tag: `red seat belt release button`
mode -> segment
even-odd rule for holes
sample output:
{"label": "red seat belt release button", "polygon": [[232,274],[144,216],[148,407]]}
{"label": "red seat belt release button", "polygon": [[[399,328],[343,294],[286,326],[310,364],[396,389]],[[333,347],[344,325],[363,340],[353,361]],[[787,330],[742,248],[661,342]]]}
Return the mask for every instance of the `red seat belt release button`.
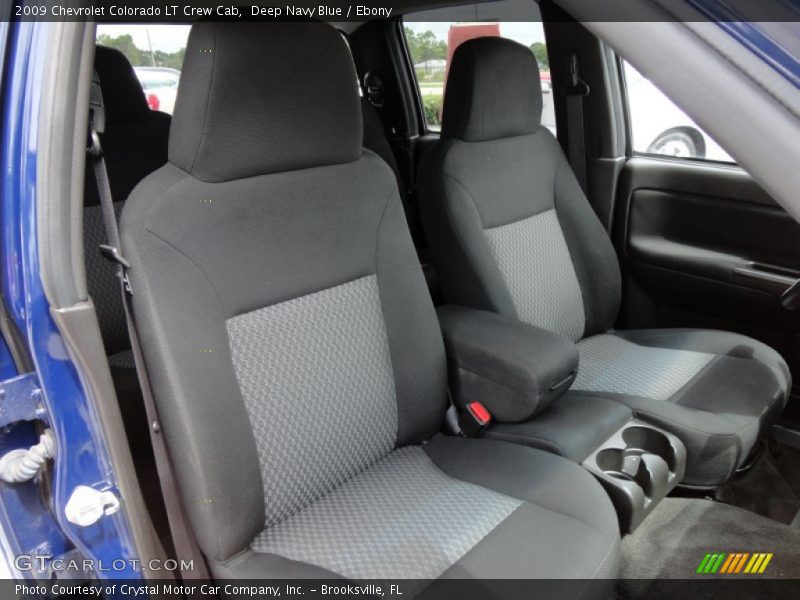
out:
{"label": "red seat belt release button", "polygon": [[481,403],[476,401],[477,402],[472,402],[467,405],[467,409],[471,415],[479,425],[484,426],[489,424],[491,420],[491,416],[487,409]]}
{"label": "red seat belt release button", "polygon": [[467,404],[460,420],[461,427],[464,434],[470,437],[476,437],[481,435],[490,423],[492,418],[490,413],[482,403],[475,401]]}

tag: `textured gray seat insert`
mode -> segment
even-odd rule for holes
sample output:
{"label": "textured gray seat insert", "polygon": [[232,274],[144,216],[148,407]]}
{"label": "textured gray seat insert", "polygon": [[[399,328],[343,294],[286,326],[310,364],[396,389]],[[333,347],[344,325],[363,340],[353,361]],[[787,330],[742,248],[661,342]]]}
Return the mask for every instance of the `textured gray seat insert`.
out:
{"label": "textured gray seat insert", "polygon": [[446,476],[419,447],[406,447],[394,451],[365,472],[358,475],[296,515],[264,531],[251,544],[254,551],[276,554],[323,567],[352,579],[434,579],[455,563],[522,504],[521,500]]}
{"label": "textured gray seat insert", "polygon": [[572,267],[568,248],[561,233],[555,209],[550,209],[541,213],[509,224],[491,228],[485,230],[489,247],[505,282],[509,289],[514,306],[521,320],[552,331],[572,340],[579,339],[584,329],[585,319],[579,284]]}
{"label": "textured gray seat insert", "polygon": [[656,400],[667,400],[674,395],[714,359],[714,355],[702,352],[643,346],[610,334],[600,334],[583,339],[578,343],[581,367],[572,388],[576,390],[594,391],[599,390],[612,393],[628,394]]}
{"label": "textured gray seat insert", "polygon": [[[277,523],[301,509],[384,456],[393,449],[397,428],[396,397],[387,337],[382,315],[376,277],[371,275],[353,281],[231,318],[227,322],[233,363],[255,437],[264,480],[264,491],[267,526]],[[329,405],[332,410],[319,410]]]}
{"label": "textured gray seat insert", "polygon": [[495,312],[551,330],[579,344],[580,365],[573,389],[587,399],[605,396],[628,405],[634,412],[676,432],[688,446],[687,485],[712,486],[722,483],[749,455],[760,435],[784,407],[791,381],[784,361],[777,353],[749,338],[712,331],[665,330],[662,334],[610,331],[619,311],[621,282],[618,260],[609,238],[582,191],[556,139],[540,124],[541,94],[536,61],[527,47],[499,38],[480,38],[463,43],[455,52],[448,77],[441,140],[422,157],[418,176],[423,224],[447,302]]}

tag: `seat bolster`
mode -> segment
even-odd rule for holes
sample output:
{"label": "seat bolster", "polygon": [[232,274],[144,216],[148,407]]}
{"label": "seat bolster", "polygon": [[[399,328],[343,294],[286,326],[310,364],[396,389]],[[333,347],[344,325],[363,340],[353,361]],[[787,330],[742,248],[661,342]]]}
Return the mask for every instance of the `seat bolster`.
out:
{"label": "seat bolster", "polygon": [[491,489],[571,518],[600,533],[611,547],[619,537],[619,528],[615,510],[603,488],[589,473],[577,465],[561,457],[521,445],[496,440],[454,437],[439,435],[424,447],[431,460],[449,476]]}
{"label": "seat bolster", "polygon": [[[492,584],[485,587],[495,592],[488,597],[505,598],[501,584],[516,580],[526,580],[523,588],[535,593],[530,597],[564,598],[606,598],[608,589],[616,576],[620,562],[620,539],[608,541],[598,531],[575,519],[531,503],[525,503],[438,578],[444,580],[494,580],[497,590]],[[554,583],[558,583],[550,593],[543,595],[539,593]],[[597,580],[606,580],[607,585],[597,585]],[[581,551],[575,553],[576,543],[580,545]]]}
{"label": "seat bolster", "polygon": [[555,181],[555,207],[562,230],[583,295],[585,314],[585,336],[605,331],[612,326],[617,317],[621,301],[621,276],[619,261],[607,231],[595,213],[556,140],[551,137],[552,152],[557,153],[557,167]]}
{"label": "seat bolster", "polygon": [[791,386],[791,374],[785,361],[777,351],[765,344],[752,338],[736,333],[724,331],[683,328],[674,328],[670,329],[644,329],[613,332],[619,337],[640,345],[692,351],[754,360],[764,365],[773,373],[780,388],[788,393]]}
{"label": "seat bolster", "polygon": [[[201,269],[173,245],[166,243],[149,229],[147,220],[164,223],[162,208],[180,202],[181,195],[191,183],[185,173],[169,164],[151,175],[136,188],[124,207],[120,230],[123,252],[132,265],[129,271],[133,290],[133,313],[159,413],[159,419],[174,467],[178,486],[200,548],[210,560],[224,560],[238,553],[264,526],[264,495],[254,437],[230,361],[229,342],[223,319],[216,315],[220,312],[218,295]],[[213,347],[215,351],[198,360],[198,348]]]}
{"label": "seat bolster", "polygon": [[[501,580],[550,580],[567,579],[582,580],[550,590],[546,597],[573,598],[606,597],[608,586],[586,583],[590,579],[614,578],[620,561],[618,521],[614,508],[602,487],[590,474],[577,465],[560,457],[526,447],[498,441],[437,436],[424,449],[438,467],[452,477],[489,488],[525,501],[518,508],[442,575],[442,579],[494,579],[496,586],[486,586],[481,597],[504,597]],[[532,591],[545,591],[548,581],[529,581],[523,586],[534,585]],[[433,583],[422,597],[436,597],[437,584]],[[576,540],[580,540],[581,549],[579,556],[574,552]]]}
{"label": "seat bolster", "polygon": [[468,143],[453,139],[441,141],[425,152],[421,159],[418,176],[420,215],[433,261],[437,269],[446,302],[499,313],[512,318],[518,318],[511,296],[488,246],[484,232],[484,224],[469,190],[458,180],[447,174],[446,163],[454,148]]}
{"label": "seat bolster", "polygon": [[[392,364],[397,402],[398,424],[396,446],[420,443],[440,430],[442,420],[447,404],[445,351],[437,320],[406,223],[403,209],[396,192],[392,191],[380,223],[375,253],[375,269]],[[383,168],[385,180],[389,181],[387,167],[375,156],[369,156],[371,169]]]}
{"label": "seat bolster", "polygon": [[306,579],[339,580],[344,579],[343,576],[321,567],[307,563],[293,560],[275,554],[255,552],[249,548],[226,561],[212,561],[210,565],[213,576],[217,579]]}

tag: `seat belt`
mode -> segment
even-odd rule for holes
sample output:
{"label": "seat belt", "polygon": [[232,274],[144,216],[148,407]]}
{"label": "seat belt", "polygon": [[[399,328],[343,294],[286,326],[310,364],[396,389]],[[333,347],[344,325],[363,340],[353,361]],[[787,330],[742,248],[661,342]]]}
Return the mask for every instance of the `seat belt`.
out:
{"label": "seat belt", "polygon": [[567,118],[567,126],[569,161],[582,190],[587,194],[587,179],[584,125],[584,98],[590,94],[590,87],[581,79],[579,62],[577,53],[572,52],[569,59],[570,79],[570,85],[565,89]]}
{"label": "seat belt", "polygon": [[[121,254],[119,233],[107,171],[99,136],[105,129],[105,115],[99,76],[95,73],[90,94],[90,138],[87,153],[92,163],[106,232],[107,244],[99,245],[102,255],[115,264],[136,368],[148,420],[150,437],[173,544],[175,549],[182,580],[197,579],[210,579],[205,560],[193,534],[176,483],[171,461],[160,427],[157,410],[147,374],[139,340],[132,316],[131,296],[133,292],[127,272],[130,265]],[[188,562],[192,565],[192,569],[184,568]]]}

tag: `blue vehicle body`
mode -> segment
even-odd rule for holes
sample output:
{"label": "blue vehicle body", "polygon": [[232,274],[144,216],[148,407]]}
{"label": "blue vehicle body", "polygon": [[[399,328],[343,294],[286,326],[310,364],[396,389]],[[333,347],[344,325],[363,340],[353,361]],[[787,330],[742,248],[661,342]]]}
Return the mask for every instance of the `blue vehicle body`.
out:
{"label": "blue vehicle body", "polygon": [[[714,21],[741,45],[747,48],[796,87],[800,88],[800,73],[798,69],[798,57],[769,35],[758,23],[750,22],[747,18],[728,6],[726,2],[719,0],[687,0],[710,20]],[[795,37],[796,33],[790,29],[797,26],[796,22],[772,23],[773,31],[786,30],[787,38]],[[793,0],[781,0],[787,12],[794,15],[795,21],[800,17],[800,6]]]}
{"label": "blue vehicle body", "polygon": [[[42,402],[41,421],[54,431],[57,443],[52,490],[53,506],[44,506],[34,483],[2,485],[2,526],[14,554],[49,555],[57,559],[75,547],[83,556],[109,568],[96,573],[102,578],[138,579],[140,575],[130,562],[111,562],[137,558],[124,510],[89,527],[80,528],[67,521],[63,511],[70,493],[78,485],[88,485],[98,490],[115,489],[116,483],[102,435],[79,374],[52,319],[39,272],[36,220],[37,127],[49,24],[11,23],[7,30],[7,67],[3,75],[3,135],[0,156],[3,166],[2,193],[2,286],[4,303],[17,327],[27,341],[35,371],[33,388],[41,390],[27,398],[32,403]],[[30,447],[38,441],[32,420],[10,426],[0,438],[0,452],[12,448]],[[28,570],[24,575],[31,577],[46,575]]]}
{"label": "blue vehicle body", "polygon": [[[123,501],[121,511],[84,529],[67,521],[63,511],[71,491],[78,485],[87,485],[99,490],[115,490],[117,485],[107,447],[82,379],[52,318],[39,273],[36,203],[37,141],[42,79],[50,23],[13,22],[0,24],[0,52],[5,51],[2,79],[2,122],[0,190],[2,238],[0,242],[1,283],[4,305],[26,342],[35,369],[33,373],[17,373],[8,347],[0,340],[0,379],[4,388],[15,392],[14,402],[28,403],[38,421],[0,422],[0,455],[13,448],[26,448],[36,443],[42,424],[52,429],[57,441],[51,507],[44,504],[37,486],[32,482],[11,486],[0,483],[0,524],[15,554],[34,554],[61,557],[74,550],[101,565],[111,565],[113,561],[137,558]],[[768,37],[764,30],[750,23],[720,22],[720,27],[799,88],[798,57]],[[97,571],[99,578],[141,579],[141,571],[128,562],[124,568]],[[714,0],[688,0],[712,16],[726,15],[724,3]],[[42,576],[46,574],[29,571],[22,576]]]}

